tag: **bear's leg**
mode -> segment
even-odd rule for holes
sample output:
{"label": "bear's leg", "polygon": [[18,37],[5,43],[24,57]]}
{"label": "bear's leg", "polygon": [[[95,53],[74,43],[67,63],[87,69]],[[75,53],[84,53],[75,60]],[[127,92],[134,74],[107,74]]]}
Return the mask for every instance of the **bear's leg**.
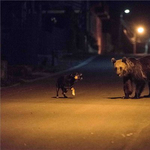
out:
{"label": "bear's leg", "polygon": [[62,93],[65,99],[66,98],[68,97],[65,95],[67,93],[67,89],[63,87],[60,89],[62,89]]}
{"label": "bear's leg", "polygon": [[56,88],[56,98],[60,97],[58,96],[59,90],[61,88],[57,87]]}
{"label": "bear's leg", "polygon": [[75,96],[75,88],[71,87],[72,95]]}
{"label": "bear's leg", "polygon": [[146,98],[150,97],[150,82],[148,82],[149,92],[149,94],[144,96],[144,97],[148,97]]}
{"label": "bear's leg", "polygon": [[123,79],[124,85],[123,87],[125,96],[122,98],[127,99],[129,98],[129,95],[131,95],[133,91],[133,88],[132,79],[128,77],[124,77]]}
{"label": "bear's leg", "polygon": [[150,98],[150,82],[148,82],[149,91],[149,95],[148,95]]}
{"label": "bear's leg", "polygon": [[136,87],[135,96],[132,98],[136,99],[140,98],[140,96],[145,86],[145,82],[143,81],[139,82],[136,83]]}

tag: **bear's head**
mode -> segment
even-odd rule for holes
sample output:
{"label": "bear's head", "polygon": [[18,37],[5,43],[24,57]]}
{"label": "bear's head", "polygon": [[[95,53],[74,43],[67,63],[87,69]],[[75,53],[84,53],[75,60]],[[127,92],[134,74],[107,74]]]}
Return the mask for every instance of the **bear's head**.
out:
{"label": "bear's head", "polygon": [[124,57],[121,59],[117,60],[114,58],[111,59],[111,63],[112,62],[116,73],[119,77],[123,77],[128,75],[131,71],[131,69],[133,66],[134,65],[128,58]]}
{"label": "bear's head", "polygon": [[76,73],[69,75],[74,78],[76,81],[84,79],[83,78],[83,77],[82,73]]}

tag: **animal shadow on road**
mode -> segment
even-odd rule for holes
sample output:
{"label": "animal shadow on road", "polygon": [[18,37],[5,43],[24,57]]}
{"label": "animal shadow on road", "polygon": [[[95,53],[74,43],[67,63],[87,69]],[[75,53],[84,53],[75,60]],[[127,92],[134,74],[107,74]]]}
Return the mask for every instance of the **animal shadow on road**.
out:
{"label": "animal shadow on road", "polygon": [[108,97],[108,99],[123,99],[123,97]]}
{"label": "animal shadow on road", "polygon": [[73,99],[73,97],[66,97],[68,98],[62,97],[58,97],[58,98],[55,96],[51,98],[59,99]]}
{"label": "animal shadow on road", "polygon": [[[125,99],[122,97],[108,97],[108,99]],[[145,95],[143,96],[142,96],[138,99],[149,98],[150,98],[150,96],[149,95]],[[131,98],[127,98],[130,99],[136,99],[132,97],[129,97]]]}

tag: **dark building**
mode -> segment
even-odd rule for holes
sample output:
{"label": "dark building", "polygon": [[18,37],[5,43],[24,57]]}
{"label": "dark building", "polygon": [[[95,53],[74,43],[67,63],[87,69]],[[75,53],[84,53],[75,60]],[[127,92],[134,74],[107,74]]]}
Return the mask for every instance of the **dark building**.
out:
{"label": "dark building", "polygon": [[104,36],[102,32],[102,20],[109,19],[108,8],[105,2],[75,1],[16,1],[2,1],[1,4],[2,12],[1,14],[2,18],[1,22],[2,26],[2,59],[7,60],[9,64],[16,65],[26,64],[33,65],[37,65],[40,59],[46,59],[53,63],[54,59],[66,54],[95,52],[99,54],[104,53],[107,46],[107,34]]}

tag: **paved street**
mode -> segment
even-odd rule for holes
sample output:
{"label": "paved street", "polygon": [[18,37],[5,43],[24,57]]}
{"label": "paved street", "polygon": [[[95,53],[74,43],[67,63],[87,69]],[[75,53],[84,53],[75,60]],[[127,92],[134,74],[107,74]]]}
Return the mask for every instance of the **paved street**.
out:
{"label": "paved street", "polygon": [[[70,90],[67,94],[69,98],[65,99],[61,97],[61,91],[60,95],[61,98],[57,99],[55,85],[58,75],[45,79],[31,83],[28,83],[14,87],[2,89],[1,112],[1,149],[4,150],[150,150],[150,98],[142,98],[137,100],[133,99],[122,99],[123,93],[122,80],[117,77],[114,72],[113,67],[110,61],[111,56],[99,56],[93,60],[93,61],[86,65],[66,73],[75,72],[79,72],[83,73],[84,80],[75,83],[76,97],[72,96]],[[148,90],[147,86],[141,96],[148,94]]]}

